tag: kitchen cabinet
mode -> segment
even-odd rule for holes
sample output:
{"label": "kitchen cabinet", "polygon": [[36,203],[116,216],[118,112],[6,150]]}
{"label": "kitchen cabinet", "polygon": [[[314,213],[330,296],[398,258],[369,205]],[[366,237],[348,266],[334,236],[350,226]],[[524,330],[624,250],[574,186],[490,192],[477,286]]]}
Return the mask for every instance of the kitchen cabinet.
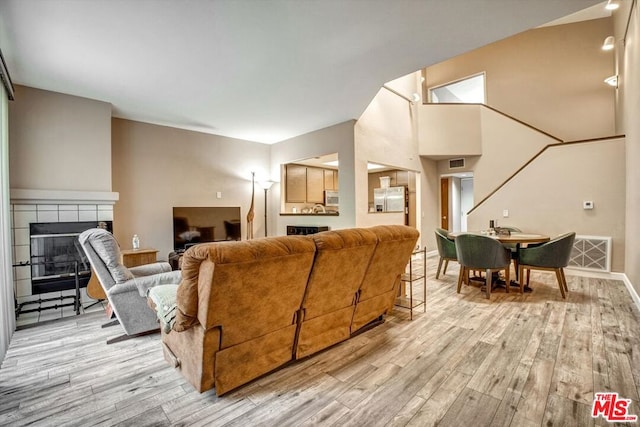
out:
{"label": "kitchen cabinet", "polygon": [[309,203],[317,203],[324,204],[324,169],[312,167],[306,167],[306,201]]}
{"label": "kitchen cabinet", "polygon": [[409,171],[405,170],[397,170],[395,174],[395,186],[409,186]]}
{"label": "kitchen cabinet", "polygon": [[286,172],[285,183],[286,181],[285,196],[286,203],[317,203],[324,204],[324,190],[338,190],[338,171],[295,164],[286,164]]}
{"label": "kitchen cabinet", "polygon": [[337,190],[339,189],[338,184],[338,170],[324,169],[324,190]]}
{"label": "kitchen cabinet", "polygon": [[307,198],[307,169],[305,166],[293,164],[286,164],[286,203],[305,203]]}

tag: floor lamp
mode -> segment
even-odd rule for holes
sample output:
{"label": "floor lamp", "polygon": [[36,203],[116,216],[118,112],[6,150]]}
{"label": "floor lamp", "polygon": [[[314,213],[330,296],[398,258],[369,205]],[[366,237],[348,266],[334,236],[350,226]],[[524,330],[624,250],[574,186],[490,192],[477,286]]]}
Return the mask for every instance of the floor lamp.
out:
{"label": "floor lamp", "polygon": [[271,187],[273,185],[273,181],[268,180],[270,181],[261,181],[260,184],[264,190],[264,215],[265,219],[264,221],[265,237],[267,237],[267,197],[268,191]]}

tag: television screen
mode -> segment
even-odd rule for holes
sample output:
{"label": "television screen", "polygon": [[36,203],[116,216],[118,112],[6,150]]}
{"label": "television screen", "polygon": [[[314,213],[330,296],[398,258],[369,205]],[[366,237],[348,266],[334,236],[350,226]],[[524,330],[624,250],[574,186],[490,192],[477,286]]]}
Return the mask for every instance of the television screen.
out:
{"label": "television screen", "polygon": [[209,242],[241,239],[241,220],[240,207],[173,207],[173,214],[174,251],[182,251],[195,244]]}

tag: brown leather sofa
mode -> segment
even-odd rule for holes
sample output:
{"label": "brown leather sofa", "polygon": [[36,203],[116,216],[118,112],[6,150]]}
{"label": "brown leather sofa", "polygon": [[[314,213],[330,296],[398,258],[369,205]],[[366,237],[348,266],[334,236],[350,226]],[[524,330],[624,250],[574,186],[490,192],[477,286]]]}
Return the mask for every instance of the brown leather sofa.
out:
{"label": "brown leather sofa", "polygon": [[415,246],[419,233],[413,228],[402,226],[377,226],[324,232],[308,236],[281,236],[246,241],[203,244],[195,246],[186,251],[182,261],[182,282],[177,288],[175,321],[163,329],[162,340],[165,357],[200,393],[215,387],[217,396],[225,393],[291,361],[305,357],[345,340],[366,326],[383,319],[393,306],[401,275]]}

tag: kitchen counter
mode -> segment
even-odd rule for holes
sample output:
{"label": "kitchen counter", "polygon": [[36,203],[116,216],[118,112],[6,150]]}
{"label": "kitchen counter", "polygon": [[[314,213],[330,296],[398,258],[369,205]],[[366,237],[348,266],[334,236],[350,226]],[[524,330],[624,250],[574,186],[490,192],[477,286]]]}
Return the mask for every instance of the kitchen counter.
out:
{"label": "kitchen counter", "polygon": [[280,216],[339,216],[339,212],[334,212],[328,213],[330,212],[324,213],[294,213],[287,212],[283,213],[280,213]]}

